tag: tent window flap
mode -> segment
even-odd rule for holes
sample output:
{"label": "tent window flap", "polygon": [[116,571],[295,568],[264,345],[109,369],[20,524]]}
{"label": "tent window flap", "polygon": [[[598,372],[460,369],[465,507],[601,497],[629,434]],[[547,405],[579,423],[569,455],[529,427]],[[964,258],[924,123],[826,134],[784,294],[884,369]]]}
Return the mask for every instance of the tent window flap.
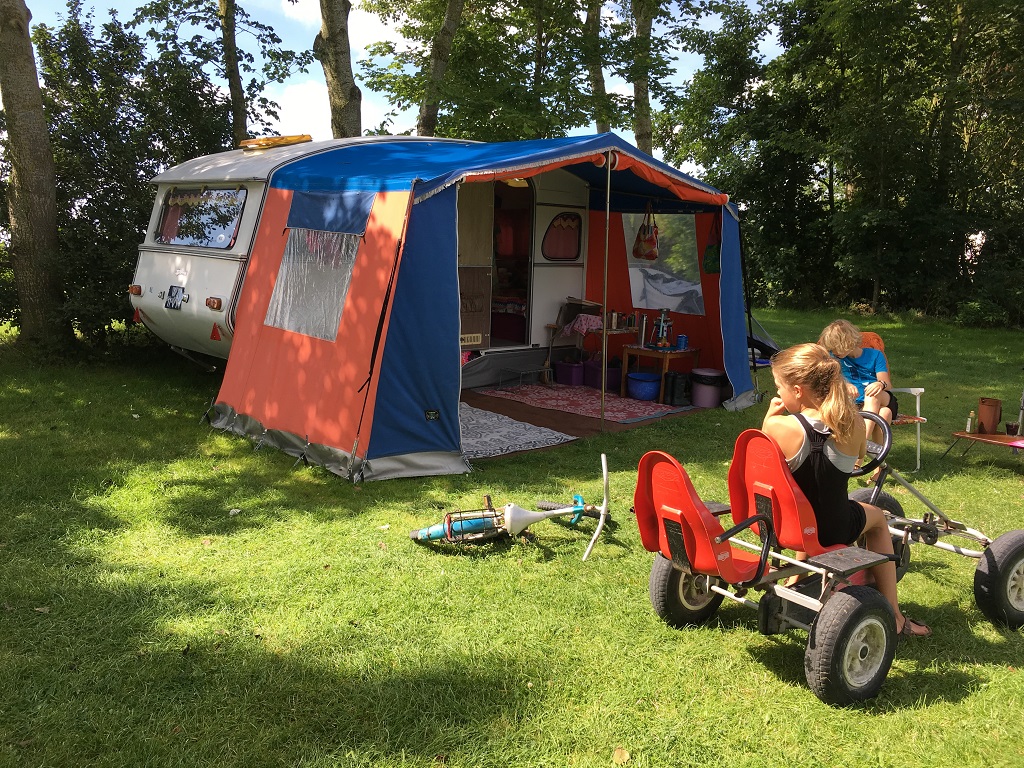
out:
{"label": "tent window flap", "polygon": [[265,319],[266,325],[328,341],[336,339],[360,241],[359,235],[303,229],[292,229],[289,233],[277,279]]}

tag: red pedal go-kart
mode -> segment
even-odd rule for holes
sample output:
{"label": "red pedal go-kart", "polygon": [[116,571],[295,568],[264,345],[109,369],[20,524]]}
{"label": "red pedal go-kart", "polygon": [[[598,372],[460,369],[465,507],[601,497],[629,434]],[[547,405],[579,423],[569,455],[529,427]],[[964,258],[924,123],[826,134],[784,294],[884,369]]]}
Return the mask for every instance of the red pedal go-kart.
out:
{"label": "red pedal go-kart", "polygon": [[[672,627],[698,626],[710,620],[725,597],[758,609],[758,630],[767,635],[798,627],[809,632],[804,669],[809,688],[824,702],[844,706],[876,696],[892,665],[898,638],[893,610],[882,594],[866,583],[865,571],[888,558],[854,546],[821,546],[812,508],[795,482],[776,441],[754,428],[738,435],[728,476],[729,505],[702,502],[684,468],[671,455],[655,450],[642,456],[633,506],[645,549],[657,553],[649,581],[650,598],[656,613]],[[919,542],[980,559],[975,576],[975,596],[980,609],[992,622],[1014,628],[1024,625],[1024,531],[1013,531],[991,541],[980,533],[948,518],[884,462],[891,445],[891,431],[877,415],[863,414],[883,427],[883,444],[872,447],[872,459],[854,473],[860,476],[882,467],[875,485],[850,496],[882,507],[889,519],[899,577],[909,566],[909,543]],[[930,510],[920,520],[907,518],[898,502],[880,488],[889,476],[904,486]],[[942,540],[952,536],[973,540],[981,549],[972,551]],[[748,528],[760,538],[759,546],[737,537]],[[785,554],[784,549],[807,553],[806,562]],[[733,525],[726,531],[720,520],[730,514]],[[794,586],[782,585],[791,576],[801,577]]]}

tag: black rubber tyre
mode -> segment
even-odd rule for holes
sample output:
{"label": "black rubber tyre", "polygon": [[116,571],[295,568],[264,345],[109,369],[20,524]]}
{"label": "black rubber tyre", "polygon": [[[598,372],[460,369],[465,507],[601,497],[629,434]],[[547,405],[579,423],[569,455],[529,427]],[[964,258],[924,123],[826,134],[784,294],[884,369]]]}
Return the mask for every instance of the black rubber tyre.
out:
{"label": "black rubber tyre", "polygon": [[[911,558],[911,549],[910,542],[904,543],[903,537],[898,535],[892,535],[894,553],[900,557],[896,564],[896,571],[897,581],[901,580],[909,569]],[[904,512],[900,503],[892,496],[885,492],[881,492],[874,504],[893,517],[904,517]],[[868,488],[859,488],[848,495],[851,500],[863,503],[871,503],[870,499],[874,488]]]}
{"label": "black rubber tyre", "polygon": [[811,625],[805,657],[805,674],[809,686],[819,699],[830,705],[844,706],[872,698],[877,695],[891,667],[898,639],[894,614],[887,600],[876,589],[857,585],[837,592],[829,598]]}
{"label": "black rubber tyre", "polygon": [[723,596],[703,587],[709,582],[705,576],[694,576],[679,570],[673,566],[671,561],[658,552],[653,563],[649,583],[649,595],[656,614],[670,626],[677,628],[704,624],[714,615],[723,600]]}
{"label": "black rubber tyre", "polygon": [[974,591],[976,603],[985,616],[993,623],[1015,629],[1024,626],[1024,530],[1014,530],[1000,536],[985,550],[976,567],[974,582]]}

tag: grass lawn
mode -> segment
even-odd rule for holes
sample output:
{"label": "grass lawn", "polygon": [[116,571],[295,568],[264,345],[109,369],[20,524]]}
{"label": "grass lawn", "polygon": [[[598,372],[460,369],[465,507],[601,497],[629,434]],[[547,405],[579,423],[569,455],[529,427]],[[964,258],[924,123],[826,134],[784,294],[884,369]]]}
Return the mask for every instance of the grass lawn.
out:
{"label": "grass lawn", "polygon": [[[0,346],[0,766],[552,766],[609,766],[618,747],[630,766],[908,766],[1024,766],[1024,633],[998,629],[973,604],[974,561],[919,545],[899,592],[909,614],[933,626],[932,639],[904,642],[880,696],[862,707],[836,711],[816,700],[803,679],[805,632],[759,635],[754,611],[729,603],[706,628],[674,631],[656,619],[646,594],[652,556],[643,550],[630,508],[638,459],[647,449],[666,449],[682,460],[704,498],[723,499],[733,440],[743,428],[760,425],[764,404],[736,414],[720,409],[525,455],[478,461],[471,475],[352,485],[318,468],[293,467],[294,458],[209,429],[199,418],[220,383],[162,347],[123,351],[87,365],[41,365],[22,357],[7,333]],[[924,466],[914,482],[940,509],[991,536],[1024,525],[1024,456],[984,445],[940,457],[981,396],[1002,398],[1006,417],[1015,419],[1024,378],[1020,331],[964,329],[919,319],[851,319],[885,338],[897,386],[925,386]],[[480,507],[484,493],[529,507],[538,499],[599,498],[601,452],[609,457],[614,526],[581,563],[593,523],[541,522],[516,540],[468,548],[416,545],[407,532],[440,520],[446,510]],[[832,315],[765,310],[758,316],[781,345],[814,339]],[[898,428],[891,464],[913,469],[913,428]],[[892,490],[911,514],[920,509],[903,489]]]}

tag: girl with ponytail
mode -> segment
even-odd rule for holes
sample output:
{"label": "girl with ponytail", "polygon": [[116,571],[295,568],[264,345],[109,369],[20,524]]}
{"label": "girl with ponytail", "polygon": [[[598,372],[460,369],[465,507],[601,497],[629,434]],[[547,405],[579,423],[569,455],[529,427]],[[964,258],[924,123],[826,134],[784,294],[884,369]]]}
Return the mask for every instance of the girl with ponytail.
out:
{"label": "girl with ponytail", "polygon": [[[866,431],[846,385],[839,362],[823,347],[817,344],[801,344],[780,352],[773,357],[771,367],[779,395],[771,401],[761,429],[778,443],[796,481],[813,508],[818,528],[818,539],[822,545],[852,544],[864,536],[866,549],[888,555],[893,555],[892,540],[883,511],[878,507],[849,500],[846,492],[850,474],[866,451]],[[890,561],[871,569],[877,587],[893,606],[898,632],[904,636],[926,636],[932,633],[927,626],[906,617],[901,613],[897,599],[895,562]]]}

